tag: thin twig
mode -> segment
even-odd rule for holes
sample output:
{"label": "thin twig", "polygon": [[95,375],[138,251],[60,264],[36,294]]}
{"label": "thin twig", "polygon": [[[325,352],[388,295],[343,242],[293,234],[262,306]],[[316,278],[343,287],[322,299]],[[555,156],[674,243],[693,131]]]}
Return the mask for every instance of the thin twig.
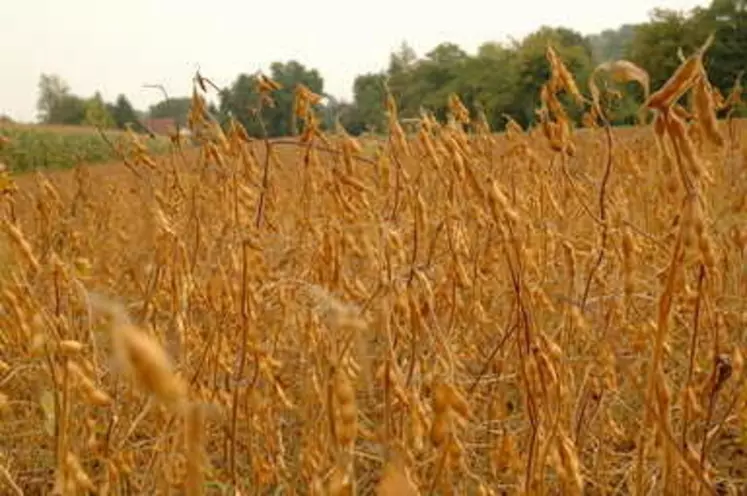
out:
{"label": "thin twig", "polygon": [[[702,299],[703,283],[705,276],[705,266],[701,263],[699,273],[697,291],[697,298],[695,303],[695,307],[693,319],[693,331],[691,339],[689,362],[685,387],[686,391],[691,385],[694,370],[699,330],[700,312]],[[687,435],[689,420],[689,409],[685,408],[684,413],[682,436],[682,446],[684,450],[687,446]]]}
{"label": "thin twig", "polygon": [[[511,337],[518,327],[516,323],[509,328],[505,329],[503,335],[500,340],[497,341],[493,349],[484,364],[481,370],[467,391],[468,396],[471,396],[474,392],[479,384],[480,380],[484,377],[491,365],[496,355],[503,347],[509,338]],[[508,322],[513,320],[512,316],[514,308],[512,306],[512,313],[509,317]]]}
{"label": "thin twig", "polygon": [[602,222],[602,231],[598,257],[594,265],[589,272],[581,302],[581,311],[584,311],[594,275],[602,263],[605,255],[609,228],[607,222],[606,200],[605,196],[607,186],[611,173],[613,158],[613,141],[610,123],[605,122],[605,127],[607,139],[607,159],[606,166],[600,189],[599,198],[600,218]]}
{"label": "thin twig", "polygon": [[272,152],[272,145],[269,139],[266,127],[262,118],[262,100],[260,100],[258,109],[257,110],[257,119],[263,132],[263,140],[265,147],[265,157],[263,169],[262,185],[258,202],[255,223],[256,228],[260,227],[264,212],[264,208],[266,200],[266,196],[269,185],[269,171]]}

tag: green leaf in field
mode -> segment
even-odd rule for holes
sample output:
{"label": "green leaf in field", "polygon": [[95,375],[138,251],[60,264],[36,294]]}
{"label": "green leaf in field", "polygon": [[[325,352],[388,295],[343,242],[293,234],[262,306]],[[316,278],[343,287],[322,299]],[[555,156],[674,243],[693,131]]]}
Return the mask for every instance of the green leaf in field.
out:
{"label": "green leaf in field", "polygon": [[[40,126],[11,126],[0,129],[4,144],[0,148],[0,162],[4,162],[12,172],[21,172],[49,168],[63,169],[72,167],[80,163],[92,164],[113,161],[119,161],[120,157],[115,149],[100,136],[96,129],[83,127],[70,129],[51,129]],[[164,138],[146,141],[149,151],[155,155],[169,151],[168,140]],[[110,141],[115,144],[121,142],[126,136],[124,132],[107,130],[106,134]]]}

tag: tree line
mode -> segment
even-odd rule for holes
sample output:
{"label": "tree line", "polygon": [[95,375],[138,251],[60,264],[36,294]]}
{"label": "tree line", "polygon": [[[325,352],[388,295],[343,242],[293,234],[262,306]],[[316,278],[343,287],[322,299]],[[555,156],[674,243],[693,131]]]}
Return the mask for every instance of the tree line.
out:
{"label": "tree line", "polygon": [[127,97],[123,94],[118,95],[114,102],[105,102],[100,93],[96,92],[92,97],[87,98],[74,94],[67,83],[57,74],[42,74],[39,81],[37,107],[39,122],[46,124],[93,126],[98,127],[123,129],[130,125],[137,131],[147,131],[142,124],[146,118],[173,118],[180,125],[184,127],[192,99],[186,97],[162,100],[145,111],[135,109]]}
{"label": "tree line", "polygon": [[[588,36],[564,27],[542,27],[524,38],[503,43],[486,42],[472,55],[454,43],[444,42],[421,56],[405,43],[390,56],[388,67],[383,71],[358,75],[354,81],[352,101],[340,101],[324,92],[324,80],[320,72],[295,61],[273,63],[266,75],[282,87],[273,93],[273,105],[260,105],[257,74],[239,74],[231,84],[217,93],[217,104],[208,109],[222,122],[233,116],[253,135],[283,136],[296,133],[293,115],[294,89],[298,83],[325,97],[318,106],[323,127],[331,130],[339,123],[351,134],[383,132],[386,122],[384,99],[387,89],[395,97],[401,118],[417,118],[425,108],[439,118],[446,117],[448,94],[456,93],[469,110],[482,112],[493,129],[503,129],[508,115],[524,126],[534,123],[541,85],[548,79],[550,70],[546,57],[546,48],[550,43],[583,88],[597,64],[610,60],[627,59],[649,72],[652,89],[661,86],[677,68],[683,56],[687,56],[711,34],[716,36],[705,60],[711,84],[725,95],[739,80],[747,62],[747,0],[712,0],[709,6],[685,12],[663,9],[654,9],[646,23],[627,25]],[[166,99],[152,106],[145,112],[135,110],[123,94],[113,103],[105,103],[98,94],[86,99],[74,95],[58,76],[43,75],[40,82],[39,108],[41,120],[46,123],[83,124],[120,127],[139,122],[145,117],[170,117],[185,125],[190,103],[190,97]],[[638,86],[615,87],[611,82],[612,90],[621,90],[611,109],[612,124],[634,124],[642,96]],[[580,111],[572,118],[580,120]]]}

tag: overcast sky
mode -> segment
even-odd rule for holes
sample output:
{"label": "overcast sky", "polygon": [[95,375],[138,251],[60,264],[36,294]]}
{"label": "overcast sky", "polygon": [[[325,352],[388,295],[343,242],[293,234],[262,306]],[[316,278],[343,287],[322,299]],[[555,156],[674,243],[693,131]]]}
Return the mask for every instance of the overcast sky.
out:
{"label": "overcast sky", "polygon": [[141,86],[146,83],[163,84],[173,96],[185,94],[190,91],[190,79],[197,68],[221,86],[228,85],[238,73],[266,69],[271,62],[295,59],[322,72],[328,94],[350,99],[355,75],[386,68],[389,54],[405,40],[421,55],[443,41],[455,42],[472,54],[483,41],[521,38],[541,25],[566,26],[587,34],[628,23],[644,21],[655,6],[686,10],[709,2],[693,0],[620,0],[613,2],[598,0],[449,0],[384,0],[359,2],[339,0],[271,0],[267,1],[213,0],[12,0],[0,9],[0,113],[25,122],[36,118],[37,84],[41,73],[57,73],[67,81],[74,93],[88,97],[98,89],[108,101],[120,93],[126,94],[137,108],[145,109],[160,98],[158,94]]}

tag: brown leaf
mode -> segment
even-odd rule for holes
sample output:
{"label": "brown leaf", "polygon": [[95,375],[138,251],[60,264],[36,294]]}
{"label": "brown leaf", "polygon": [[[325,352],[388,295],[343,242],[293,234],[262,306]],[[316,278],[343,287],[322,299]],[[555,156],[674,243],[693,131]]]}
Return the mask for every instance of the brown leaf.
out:
{"label": "brown leaf", "polygon": [[714,38],[712,34],[699,49],[681,64],[675,72],[664,85],[647,99],[645,106],[649,108],[660,109],[668,109],[695,84],[702,71],[702,58],[705,52],[713,42]]}
{"label": "brown leaf", "polygon": [[600,107],[600,100],[601,94],[595,79],[600,72],[605,72],[609,74],[613,81],[622,83],[634,81],[641,85],[644,91],[644,100],[648,100],[650,91],[650,79],[649,75],[645,70],[633,63],[627,60],[621,59],[622,60],[611,61],[603,63],[597,66],[592,73],[589,80],[589,85],[592,96],[592,104],[597,115],[604,115]]}
{"label": "brown leaf", "polygon": [[718,127],[718,123],[716,115],[716,104],[713,98],[713,90],[708,80],[707,75],[701,64],[701,73],[694,86],[693,93],[693,100],[695,115],[699,123],[701,124],[707,138],[713,143],[718,146],[724,146],[724,141],[723,137]]}

